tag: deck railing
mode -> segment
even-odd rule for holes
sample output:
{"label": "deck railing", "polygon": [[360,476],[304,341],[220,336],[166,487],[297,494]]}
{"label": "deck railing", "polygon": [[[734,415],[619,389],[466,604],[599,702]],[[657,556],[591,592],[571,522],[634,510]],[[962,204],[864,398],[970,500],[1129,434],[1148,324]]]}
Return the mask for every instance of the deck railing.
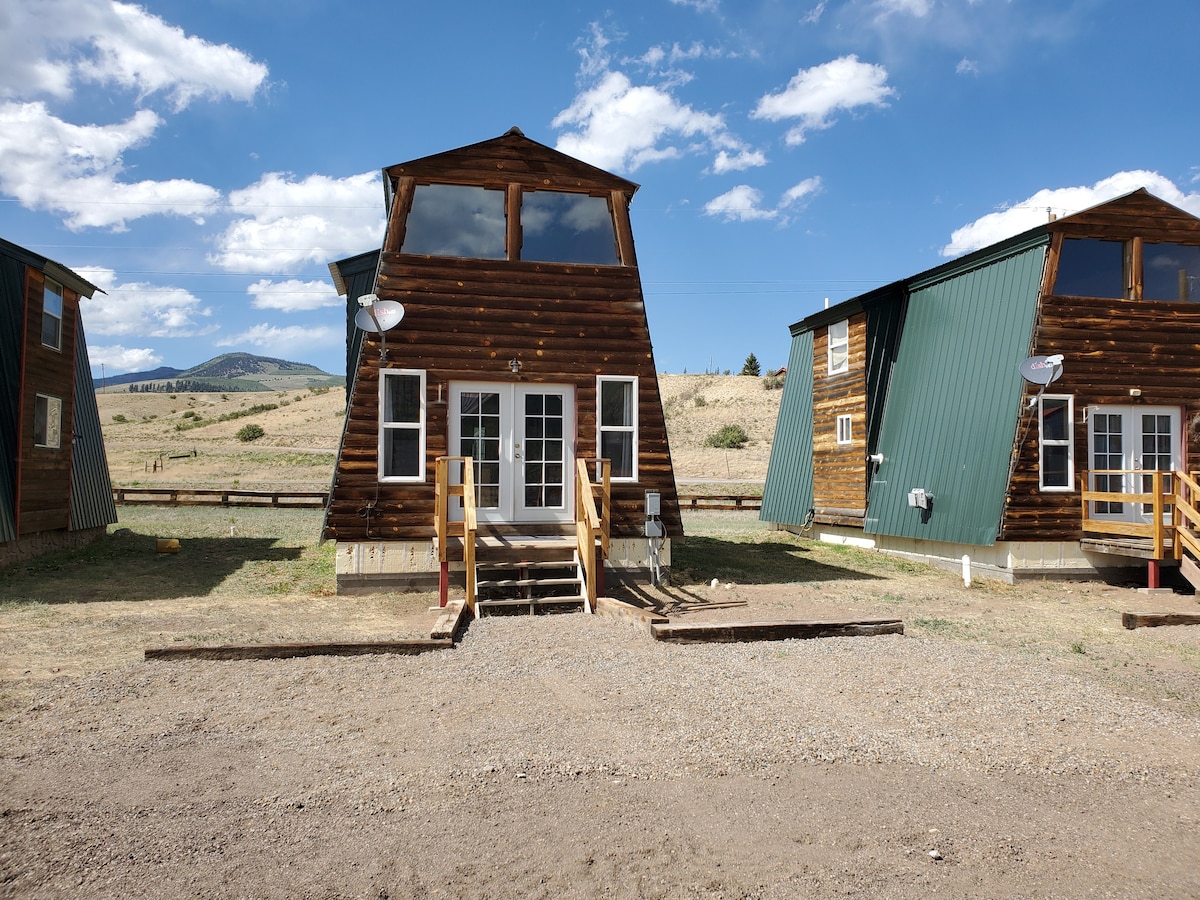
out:
{"label": "deck railing", "polygon": [[[472,457],[437,457],[435,472],[435,528],[439,560],[445,574],[449,561],[448,537],[462,537],[466,590],[466,603],[471,612],[475,613],[476,595],[475,550],[477,526],[476,502],[473,475],[473,461]],[[461,497],[463,502],[463,521],[450,521],[450,497]],[[459,483],[451,483],[451,463],[461,463],[461,477]]]}
{"label": "deck railing", "polygon": [[[1176,486],[1174,501],[1173,523],[1175,532],[1174,557],[1179,561],[1182,572],[1194,586],[1200,581],[1200,566],[1196,561],[1200,556],[1200,487],[1197,481],[1197,473],[1175,472],[1173,481]],[[1184,554],[1185,547],[1190,555]]]}
{"label": "deck railing", "polygon": [[[588,613],[594,612],[604,561],[608,558],[611,504],[610,478],[611,474],[611,460],[602,458],[576,460],[576,508],[575,519],[577,550],[585,575],[585,606]],[[596,475],[594,480],[591,474],[594,466]]]}
{"label": "deck railing", "polygon": [[[1177,499],[1172,486],[1181,479],[1182,473],[1140,470],[1083,470],[1081,474],[1083,489],[1080,493],[1083,532],[1149,540],[1154,559],[1165,559],[1164,549],[1168,538],[1175,530]],[[1121,521],[1099,518],[1095,510],[1095,503],[1135,503],[1149,508],[1149,521],[1141,522]],[[1149,481],[1148,490],[1100,490],[1092,486],[1096,477],[1112,481],[1124,487]]]}

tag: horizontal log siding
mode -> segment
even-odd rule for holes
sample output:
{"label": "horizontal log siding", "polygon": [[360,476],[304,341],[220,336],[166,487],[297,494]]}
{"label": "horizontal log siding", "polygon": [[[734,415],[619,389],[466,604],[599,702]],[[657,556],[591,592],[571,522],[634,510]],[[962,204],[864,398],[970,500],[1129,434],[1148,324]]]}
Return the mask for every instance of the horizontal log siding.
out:
{"label": "horizontal log siding", "polygon": [[[821,328],[814,334],[813,375],[813,502],[817,520],[836,521],[841,524],[861,524],[862,516],[848,517],[844,510],[866,509],[867,401],[866,397],[867,333],[866,313],[857,313],[849,319],[849,372],[828,376],[828,328]],[[837,445],[836,422],[838,415],[852,416],[852,444]],[[843,511],[836,515],[821,515],[822,509]]]}
{"label": "horizontal log siding", "polygon": [[[1048,394],[1073,394],[1075,406],[1074,447],[1076,490],[1068,493],[1041,492],[1038,488],[1038,426],[1035,409],[1025,411],[1019,431],[1018,457],[1011,482],[1002,536],[1006,540],[1078,540],[1081,536],[1079,472],[1088,466],[1088,426],[1083,420],[1084,409],[1092,404],[1182,406],[1182,425],[1186,438],[1185,454],[1192,467],[1200,457],[1200,442],[1189,422],[1200,410],[1200,347],[1195,336],[1200,333],[1200,304],[1090,299],[1052,296],[1044,299],[1035,339],[1035,355],[1064,354],[1064,375],[1045,389]],[[1135,402],[1128,394],[1134,386],[1143,392]],[[1027,396],[1036,397],[1037,387],[1027,386]]]}
{"label": "horizontal log siding", "polygon": [[[64,286],[61,350],[46,348],[41,341],[44,277],[40,271],[30,268],[26,282],[26,305],[21,406],[21,425],[18,494],[18,529],[21,536],[69,528],[72,438],[74,413],[73,398],[75,347],[75,325],[78,315],[78,295]],[[61,399],[61,439],[59,448],[34,447],[34,426],[36,397],[39,393]]]}
{"label": "horizontal log siding", "polygon": [[450,381],[512,381],[508,360],[521,360],[521,383],[572,384],[576,393],[576,454],[585,458],[596,454],[596,375],[635,375],[639,377],[639,482],[613,485],[613,536],[641,535],[645,490],[659,490],[668,534],[679,535],[682,529],[656,373],[637,269],[626,267],[605,267],[425,257],[391,253],[384,256],[377,294],[404,303],[406,313],[401,325],[387,334],[388,367],[427,371],[427,440],[426,481],[422,484],[380,484],[377,480],[379,337],[368,334],[360,360],[327,516],[325,538],[341,540],[431,538],[433,534],[435,459],[452,451],[448,446]]}

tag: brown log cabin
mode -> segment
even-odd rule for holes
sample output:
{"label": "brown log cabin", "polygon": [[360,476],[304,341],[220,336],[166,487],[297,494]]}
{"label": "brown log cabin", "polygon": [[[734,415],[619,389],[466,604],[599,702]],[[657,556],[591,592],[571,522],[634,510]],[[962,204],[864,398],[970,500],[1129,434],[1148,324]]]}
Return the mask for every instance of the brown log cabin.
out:
{"label": "brown log cabin", "polygon": [[958,568],[965,555],[976,572],[1000,578],[1094,575],[1119,570],[1167,561],[1156,523],[1171,525],[1170,502],[1156,513],[1151,495],[1152,472],[1187,473],[1200,461],[1200,220],[1141,189],[839,304],[796,323],[784,397],[763,500],[762,518],[831,541],[852,543]]}
{"label": "brown log cabin", "polygon": [[[537,143],[514,128],[500,137],[383,169],[388,223],[381,251],[330,264],[336,286],[347,297],[348,405],[322,536],[337,543],[338,592],[387,588],[426,588],[446,579],[446,563],[456,579],[469,568],[464,546],[447,550],[437,528],[439,457],[459,461],[446,478],[462,483],[463,458],[470,458],[479,540],[506,542],[575,534],[582,491],[591,494],[603,466],[609,474],[608,496],[593,495],[607,511],[600,572],[669,565],[670,539],[683,531],[628,209],[638,185]],[[648,493],[658,500],[659,541],[646,538]],[[366,310],[403,319],[359,328]],[[466,518],[463,499],[448,499],[450,520]],[[579,460],[588,461],[591,488],[576,478]]]}

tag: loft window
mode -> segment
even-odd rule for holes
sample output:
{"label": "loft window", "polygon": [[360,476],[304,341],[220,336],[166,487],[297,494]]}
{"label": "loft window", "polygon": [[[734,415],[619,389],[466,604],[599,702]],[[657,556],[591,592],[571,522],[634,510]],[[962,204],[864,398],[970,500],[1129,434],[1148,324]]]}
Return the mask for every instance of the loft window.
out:
{"label": "loft window", "polygon": [[1200,302],[1200,247],[1170,243],[1155,243],[1146,241],[1143,245],[1143,298],[1147,300]]}
{"label": "loft window", "polygon": [[1039,398],[1039,489],[1047,491],[1070,491],[1074,489],[1073,452],[1073,398],[1069,396],[1056,396],[1044,395]]}
{"label": "loft window", "polygon": [[845,415],[838,415],[836,421],[836,442],[840,445],[846,445],[852,443],[852,416],[847,414]]}
{"label": "loft window", "polygon": [[63,287],[50,279],[45,279],[43,297],[43,311],[41,327],[41,341],[44,346],[58,350],[62,349]]}
{"label": "loft window", "polygon": [[1126,298],[1126,248],[1124,242],[1093,239],[1065,238],[1062,243],[1055,286],[1053,293],[1060,296],[1073,296],[1115,299]]}
{"label": "loft window", "polygon": [[425,406],[425,372],[421,370],[383,370],[380,388],[379,476],[382,481],[423,481],[425,477],[425,451],[426,439]]}
{"label": "loft window", "polygon": [[534,261],[604,265],[620,265],[611,211],[607,199],[586,194],[549,191],[526,191],[522,197],[521,221],[522,237],[521,258]]}
{"label": "loft window", "polygon": [[597,422],[597,456],[611,460],[611,476],[612,480],[636,481],[637,475],[638,422],[637,409],[637,377],[598,376],[597,381],[598,409]]}
{"label": "loft window", "polygon": [[429,184],[415,186],[401,251],[410,254],[485,259],[505,259],[506,253],[505,190],[464,185]]}
{"label": "loft window", "polygon": [[849,320],[845,319],[830,325],[828,331],[828,374],[833,375],[848,372],[849,352]]}
{"label": "loft window", "polygon": [[35,398],[34,429],[34,445],[38,447],[56,449],[61,446],[61,418],[62,402],[60,398],[47,395],[37,394]]}

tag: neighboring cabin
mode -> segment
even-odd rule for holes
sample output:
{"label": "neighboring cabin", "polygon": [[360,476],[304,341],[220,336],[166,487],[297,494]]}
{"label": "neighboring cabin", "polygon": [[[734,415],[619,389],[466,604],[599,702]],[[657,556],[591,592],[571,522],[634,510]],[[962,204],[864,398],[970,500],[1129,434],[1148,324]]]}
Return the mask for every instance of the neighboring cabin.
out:
{"label": "neighboring cabin", "polygon": [[91,297],[97,288],[62,265],[0,239],[0,505],[0,566],[60,548],[80,546],[105,536],[107,526],[117,519],[79,309],[80,297]]}
{"label": "neighboring cabin", "polygon": [[[1130,475],[1090,475],[1087,489],[1140,491],[1151,480],[1139,472],[1182,470],[1200,458],[1200,220],[1140,190],[831,307],[791,326],[792,348],[763,501],[762,519],[796,529],[811,525],[813,535],[956,565],[968,554],[974,565],[997,577],[1086,574],[1143,563],[1144,553],[1084,534],[1081,495],[1084,470],[1128,470]],[[1141,502],[1091,503],[1089,516],[1112,522],[1145,522],[1153,517]],[[1061,377],[1044,387],[1024,380],[1018,368],[1026,358],[1062,354]],[[932,498],[924,507],[911,505],[919,488]]]}
{"label": "neighboring cabin", "polygon": [[[659,493],[666,540],[661,561],[669,563],[669,538],[683,532],[629,216],[629,205],[637,185],[532,141],[515,128],[501,137],[383,169],[388,220],[383,249],[330,264],[336,287],[347,297],[347,416],[322,537],[337,541],[338,590],[436,584],[439,568],[435,536],[435,461],[442,456],[472,457],[480,526],[495,535],[575,533],[575,460],[603,457],[611,461],[610,567],[637,569],[648,565],[648,544],[644,534],[646,491]],[[403,320],[384,334],[359,330],[354,321],[363,295],[403,304]]]}

